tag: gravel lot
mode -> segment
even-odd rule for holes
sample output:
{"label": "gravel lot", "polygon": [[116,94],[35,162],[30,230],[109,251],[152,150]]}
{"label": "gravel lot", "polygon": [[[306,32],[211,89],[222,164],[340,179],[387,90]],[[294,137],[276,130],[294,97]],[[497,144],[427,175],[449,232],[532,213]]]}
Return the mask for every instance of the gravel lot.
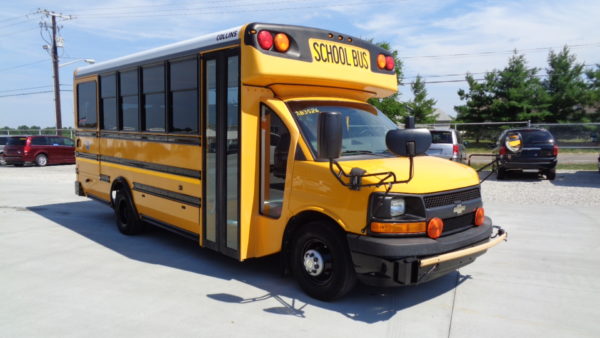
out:
{"label": "gravel lot", "polygon": [[[490,176],[482,185],[482,193],[484,202],[497,202],[514,203],[518,205],[540,204],[544,205],[557,205],[600,206],[600,173],[593,171],[557,170],[557,175],[555,181],[549,181],[534,173],[510,174],[507,180],[497,181],[495,175]],[[484,177],[490,172],[484,172],[479,176]]]}

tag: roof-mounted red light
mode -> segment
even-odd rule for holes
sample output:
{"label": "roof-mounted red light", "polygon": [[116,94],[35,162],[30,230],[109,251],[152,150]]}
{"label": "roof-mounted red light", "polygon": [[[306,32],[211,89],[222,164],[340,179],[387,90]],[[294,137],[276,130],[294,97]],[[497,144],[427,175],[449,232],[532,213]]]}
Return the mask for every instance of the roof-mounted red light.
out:
{"label": "roof-mounted red light", "polygon": [[269,50],[272,48],[273,44],[273,38],[272,33],[268,31],[263,30],[258,33],[257,38],[259,44],[261,48],[265,50]]}
{"label": "roof-mounted red light", "polygon": [[395,64],[394,59],[392,56],[386,56],[385,61],[386,59],[386,66],[385,68],[390,71],[394,69]]}

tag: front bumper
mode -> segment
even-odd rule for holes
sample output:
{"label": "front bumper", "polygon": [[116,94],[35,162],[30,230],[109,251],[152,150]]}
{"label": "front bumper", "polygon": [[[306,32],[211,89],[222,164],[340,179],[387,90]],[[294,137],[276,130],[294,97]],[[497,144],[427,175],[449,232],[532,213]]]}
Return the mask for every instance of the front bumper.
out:
{"label": "front bumper", "polygon": [[464,231],[434,240],[426,237],[410,238],[383,238],[348,234],[348,241],[357,277],[365,284],[377,286],[391,286],[414,285],[435,279],[453,271],[472,262],[490,248],[507,239],[507,234],[503,229],[496,227],[497,231],[493,235],[494,229],[490,219],[486,217],[485,223],[479,227],[474,227]]}

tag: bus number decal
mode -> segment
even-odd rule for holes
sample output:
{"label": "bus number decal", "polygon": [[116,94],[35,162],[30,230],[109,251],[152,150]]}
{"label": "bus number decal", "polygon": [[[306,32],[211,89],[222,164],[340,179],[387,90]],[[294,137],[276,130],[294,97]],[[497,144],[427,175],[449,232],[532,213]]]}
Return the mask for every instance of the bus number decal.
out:
{"label": "bus number decal", "polygon": [[312,40],[312,47],[313,57],[315,61],[320,62],[342,65],[364,69],[369,70],[369,54],[367,50],[351,48],[341,44],[332,44],[328,42],[319,40]]}

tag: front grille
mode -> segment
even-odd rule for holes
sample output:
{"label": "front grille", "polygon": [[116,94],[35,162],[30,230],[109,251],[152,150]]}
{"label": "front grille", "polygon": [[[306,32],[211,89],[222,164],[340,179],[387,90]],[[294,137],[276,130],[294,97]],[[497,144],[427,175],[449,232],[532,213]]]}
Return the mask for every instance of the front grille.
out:
{"label": "front grille", "polygon": [[432,208],[455,204],[456,201],[460,201],[462,202],[475,199],[481,198],[480,189],[481,188],[477,187],[472,189],[455,192],[446,193],[430,196],[424,197],[424,200],[426,208]]}
{"label": "front grille", "polygon": [[452,233],[458,232],[473,226],[474,216],[474,212],[466,214],[460,216],[444,219],[444,227],[442,235],[448,235]]}

